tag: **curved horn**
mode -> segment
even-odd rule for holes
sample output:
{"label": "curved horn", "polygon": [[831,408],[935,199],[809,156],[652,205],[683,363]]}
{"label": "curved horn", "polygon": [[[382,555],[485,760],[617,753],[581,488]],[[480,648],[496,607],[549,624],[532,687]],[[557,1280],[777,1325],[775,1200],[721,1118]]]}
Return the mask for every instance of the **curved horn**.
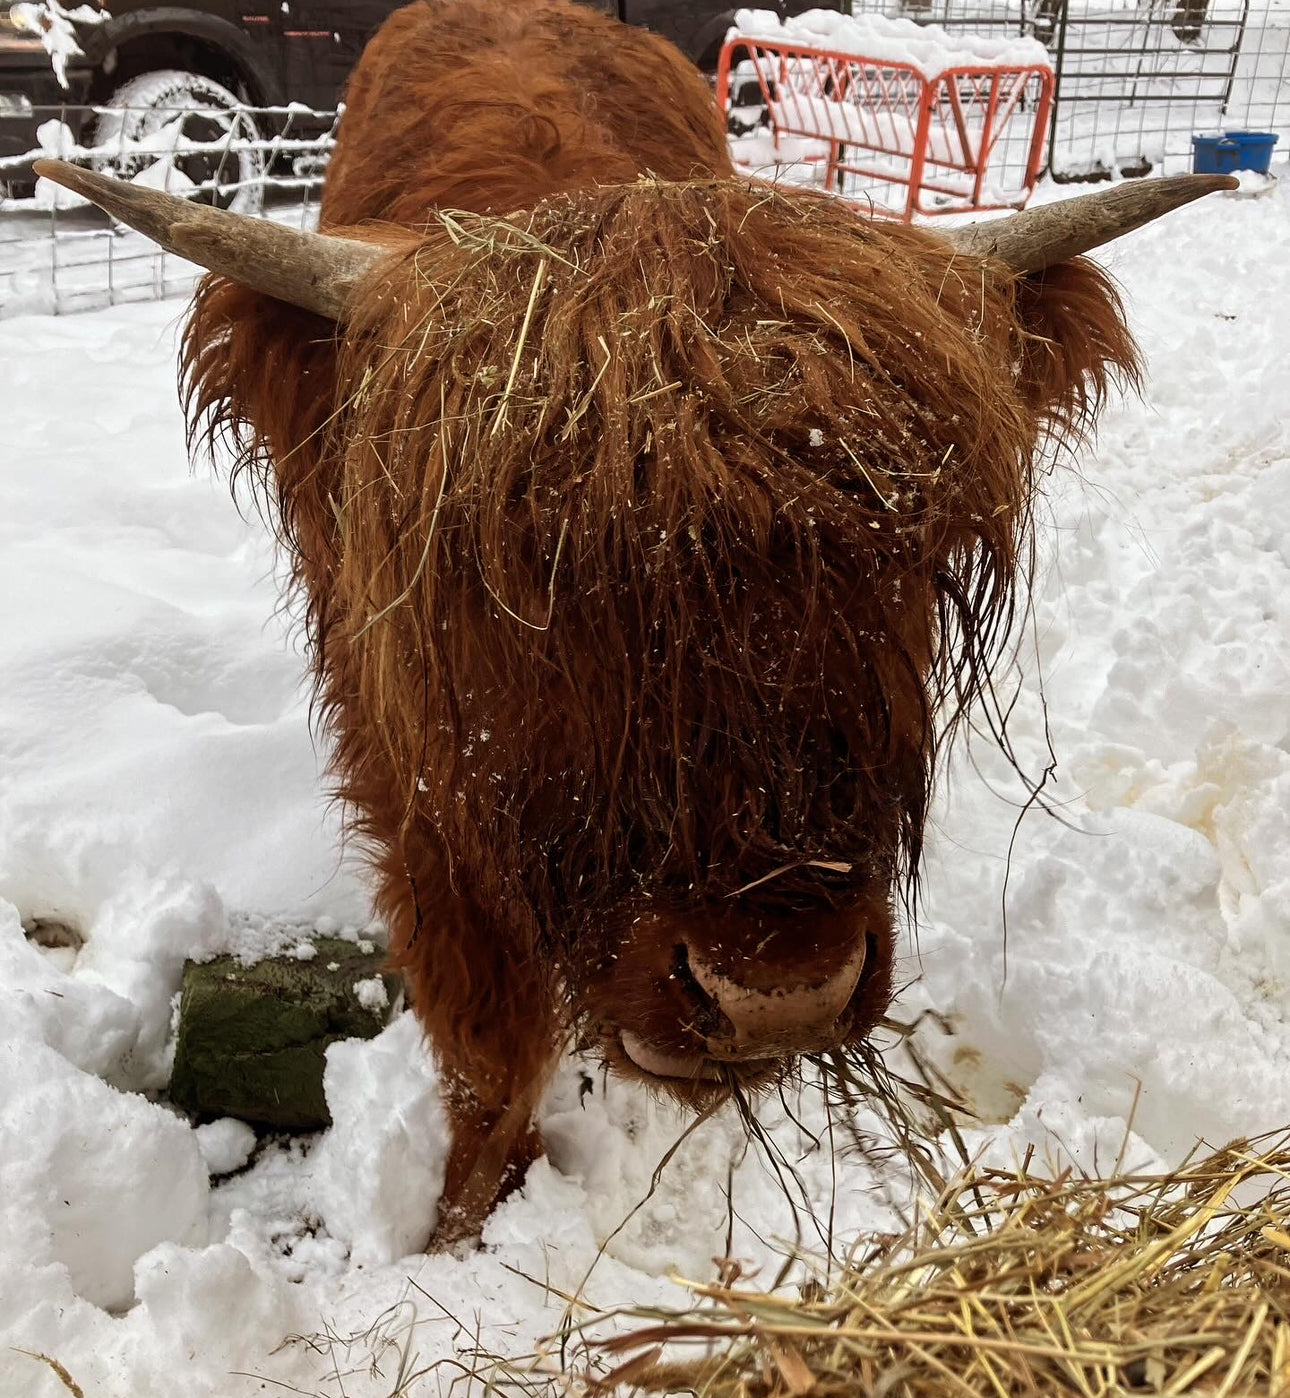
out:
{"label": "curved horn", "polygon": [[971,255],[999,260],[1017,272],[1036,272],[1099,247],[1183,205],[1213,192],[1238,188],[1240,183],[1234,176],[1189,174],[1150,180],[1130,180],[1114,188],[1019,212],[1001,219],[967,225],[945,234],[956,250]]}
{"label": "curved horn", "polygon": [[173,253],[246,286],[334,320],[344,320],[350,296],[359,282],[388,251],[374,244],[294,230],[274,222],[199,205],[167,193],[124,182],[58,160],[37,160],[32,164],[36,173],[77,193]]}

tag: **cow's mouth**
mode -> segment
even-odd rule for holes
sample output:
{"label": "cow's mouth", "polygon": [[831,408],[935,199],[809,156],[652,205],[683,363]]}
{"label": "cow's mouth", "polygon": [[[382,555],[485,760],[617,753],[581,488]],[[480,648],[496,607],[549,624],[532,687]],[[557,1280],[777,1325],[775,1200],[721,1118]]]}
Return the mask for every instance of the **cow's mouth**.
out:
{"label": "cow's mouth", "polygon": [[654,1078],[687,1082],[721,1082],[723,1077],[720,1065],[710,1058],[698,1055],[672,1053],[652,1047],[637,1035],[629,1031],[621,1031],[619,1038],[620,1045],[626,1058],[638,1069]]}
{"label": "cow's mouth", "polygon": [[731,1091],[758,1092],[766,1089],[781,1077],[786,1066],[786,1060],[770,1058],[739,1063],[722,1061],[705,1055],[680,1052],[652,1047],[638,1036],[623,1030],[606,1043],[607,1058],[623,1073],[679,1102],[698,1110],[707,1109],[725,1098]]}

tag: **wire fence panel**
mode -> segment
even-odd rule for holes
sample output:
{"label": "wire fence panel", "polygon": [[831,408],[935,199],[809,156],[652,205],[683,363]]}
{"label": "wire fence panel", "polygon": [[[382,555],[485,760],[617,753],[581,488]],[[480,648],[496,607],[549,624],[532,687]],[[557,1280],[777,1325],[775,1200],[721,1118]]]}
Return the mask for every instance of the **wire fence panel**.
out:
{"label": "wire fence panel", "polygon": [[1099,179],[1117,174],[1177,173],[1190,168],[1192,135],[1234,129],[1273,131],[1290,142],[1290,0],[902,0],[852,0],[855,13],[898,14],[954,32],[1034,36],[1048,47],[1056,76],[1047,168],[1056,179]]}
{"label": "wire fence panel", "polygon": [[1285,91],[1290,34],[1290,13],[1252,12],[1249,2],[1221,10],[1198,0],[1154,4],[1124,12],[1074,15],[1068,6],[1061,10],[1051,42],[1059,72],[1059,119],[1052,134],[1049,162],[1054,173],[1068,178],[1095,177],[1113,173],[1177,172],[1189,167],[1192,135],[1235,127],[1290,132],[1290,94]]}
{"label": "wire fence panel", "polygon": [[61,158],[189,198],[307,228],[314,227],[323,172],[334,144],[338,115],[297,105],[277,108],[203,108],[188,102],[172,107],[61,107],[35,110],[37,149],[0,160],[0,184],[18,192],[0,199],[0,316],[34,312],[61,313],[182,294],[190,289],[200,270],[117,223],[79,197],[43,179],[34,183],[30,168],[32,157]]}

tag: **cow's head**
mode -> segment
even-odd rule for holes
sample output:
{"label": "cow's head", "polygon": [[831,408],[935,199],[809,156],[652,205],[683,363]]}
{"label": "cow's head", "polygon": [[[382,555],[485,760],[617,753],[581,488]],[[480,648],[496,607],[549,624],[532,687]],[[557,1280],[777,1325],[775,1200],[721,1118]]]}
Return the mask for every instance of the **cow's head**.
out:
{"label": "cow's head", "polygon": [[358,698],[375,720],[412,818],[438,833],[461,883],[499,925],[519,926],[570,1000],[572,1016],[613,1065],[696,1103],[734,1083],[766,1085],[797,1057],[861,1040],[887,1006],[893,963],[893,904],[916,873],[938,739],[986,688],[1010,626],[1043,436],[1079,430],[1112,372],[1135,373],[1136,355],[1109,282],[1078,254],[1229,180],[1199,177],[1129,186],[944,235],[862,220],[841,202],[734,181],[682,185],[650,181],[565,195],[509,219],[454,219],[395,250],[236,218],[48,164],[42,168],[180,253],[255,288],[343,321],[336,408],[327,439],[339,473],[313,505],[336,535],[328,601],[344,623]]}

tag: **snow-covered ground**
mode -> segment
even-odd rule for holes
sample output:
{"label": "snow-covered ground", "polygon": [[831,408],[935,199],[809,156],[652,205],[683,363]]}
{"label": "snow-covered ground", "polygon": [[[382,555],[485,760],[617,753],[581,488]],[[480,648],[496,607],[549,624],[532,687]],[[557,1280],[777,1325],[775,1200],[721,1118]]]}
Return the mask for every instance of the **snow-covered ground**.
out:
{"label": "snow-covered ground", "polygon": [[[358,936],[368,918],[361,873],[342,858],[299,683],[302,664],[277,603],[271,547],[203,468],[188,472],[173,384],[177,301],[58,319],[10,318],[0,333],[0,1398],[60,1398],[68,1390],[40,1353],[57,1360],[89,1398],[227,1398],[276,1391],[389,1398],[405,1365],[444,1362],[405,1391],[437,1394],[475,1343],[504,1356],[529,1354],[571,1314],[679,1297],[668,1273],[707,1279],[726,1248],[772,1279],[794,1222],[780,1185],[731,1120],[716,1119],[687,1139],[650,1195],[650,1176],[684,1120],[582,1064],[568,1064],[544,1114],[550,1154],[488,1224],[481,1249],[457,1257],[421,1255],[447,1145],[433,1077],[409,1015],[372,1042],[334,1048],[326,1082],[336,1126],[317,1140],[256,1142],[234,1122],[195,1129],[156,1099],[166,1076],[172,998],[185,956],[292,946],[312,927]],[[1059,770],[1048,803],[1014,828],[1023,789],[983,741],[958,763],[936,817],[919,948],[905,947],[902,1019],[929,1008],[921,1041],[984,1115],[974,1143],[1011,1156],[1025,1141],[1094,1169],[1114,1164],[1132,1114],[1129,1161],[1174,1160],[1192,1144],[1290,1123],[1290,264],[1283,253],[1290,198],[1285,182],[1264,199],[1211,198],[1130,239],[1111,255],[1151,366],[1146,401],[1114,404],[1095,448],[1052,476],[1042,539],[1045,560],[1011,733],[1033,771],[1045,766],[1044,697]],[[909,1185],[809,1137],[775,1104],[765,1112],[772,1136],[839,1239],[884,1222]],[[84,946],[43,948],[23,930],[67,926]],[[817,1099],[801,1103],[805,1128],[824,1125]]]}

